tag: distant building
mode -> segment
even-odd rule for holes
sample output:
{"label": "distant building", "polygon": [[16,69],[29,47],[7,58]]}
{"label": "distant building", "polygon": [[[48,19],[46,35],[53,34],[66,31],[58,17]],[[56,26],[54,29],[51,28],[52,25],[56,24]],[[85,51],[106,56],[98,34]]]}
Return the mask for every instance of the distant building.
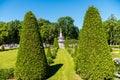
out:
{"label": "distant building", "polygon": [[65,42],[64,38],[62,34],[62,29],[60,27],[60,34],[58,38],[59,49],[60,48],[64,48],[64,42]]}

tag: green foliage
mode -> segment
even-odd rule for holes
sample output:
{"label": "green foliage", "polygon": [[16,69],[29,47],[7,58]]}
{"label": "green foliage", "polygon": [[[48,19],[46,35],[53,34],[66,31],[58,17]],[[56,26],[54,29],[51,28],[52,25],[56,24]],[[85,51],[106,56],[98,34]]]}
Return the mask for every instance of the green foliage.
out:
{"label": "green foliage", "polygon": [[15,21],[11,21],[6,24],[8,28],[8,36],[6,37],[4,37],[4,43],[10,44],[11,43],[19,43],[20,37],[20,31],[22,24],[22,22],[18,20],[13,20]]}
{"label": "green foliage", "polygon": [[72,48],[68,48],[66,49],[71,56],[73,56],[74,52]]}
{"label": "green foliage", "polygon": [[48,20],[46,20],[42,18],[38,19],[38,24],[40,27],[47,24],[50,24],[50,21]]}
{"label": "green foliage", "polygon": [[70,44],[77,44],[78,42],[78,40],[74,39],[69,39],[68,42]]}
{"label": "green foliage", "polygon": [[59,48],[58,42],[57,38],[54,38],[54,42],[51,50],[52,54],[52,58],[55,59],[57,55],[57,52]]}
{"label": "green foliage", "polygon": [[24,18],[24,22],[22,28],[20,38],[20,44],[18,52],[16,64],[15,71],[15,79],[18,80],[42,80],[46,79],[47,71],[47,60],[46,58],[44,49],[42,41],[40,35],[38,27],[38,24],[36,19],[34,15],[30,10],[29,12],[27,12]]}
{"label": "green foliage", "polygon": [[49,63],[53,63],[52,55],[50,47],[48,47],[47,56],[47,62]]}
{"label": "green foliage", "polygon": [[77,56],[77,52],[78,48],[76,45],[75,48],[74,52],[73,57],[76,57]]}
{"label": "green foliage", "polygon": [[53,57],[47,57],[47,59],[48,65],[49,65],[54,62],[52,58]]}
{"label": "green foliage", "polygon": [[68,48],[69,47],[68,38],[66,36],[65,44],[65,48]]}
{"label": "green foliage", "polygon": [[4,51],[5,51],[5,49],[4,45],[2,45],[1,50]]}
{"label": "green foliage", "polygon": [[17,20],[13,20],[15,21],[6,22],[8,23],[2,22],[0,22],[0,43],[8,44],[13,43],[19,43],[19,30],[21,27],[21,21]]}
{"label": "green foliage", "polygon": [[58,49],[56,48],[52,48],[51,51],[53,60],[54,59],[56,58]]}
{"label": "green foliage", "polygon": [[48,48],[47,55],[47,57],[52,57],[51,51],[49,46]]}
{"label": "green foliage", "polygon": [[3,42],[4,37],[8,36],[8,31],[6,23],[2,22],[0,22],[0,40],[2,44]]}
{"label": "green foliage", "polygon": [[57,48],[58,50],[59,47],[57,38],[54,38],[54,42],[52,48]]}
{"label": "green foliage", "polygon": [[62,28],[64,38],[65,37],[69,37],[71,39],[78,39],[79,30],[74,24],[73,25],[74,21],[70,16],[66,16],[64,17],[60,17],[58,20],[59,27]]}
{"label": "green foliage", "polygon": [[119,33],[120,35],[120,21],[118,20],[117,19],[114,15],[115,14],[111,14],[109,18],[107,18],[109,19],[103,22],[103,28],[105,29],[107,38],[109,44],[112,45],[119,44],[120,40],[119,37],[120,37]]}
{"label": "green foliage", "polygon": [[[63,34],[66,38],[66,36],[70,38],[71,39],[78,39],[78,35],[79,31],[78,27],[77,27],[73,24],[74,20],[71,17],[67,16],[66,17],[62,17],[58,19],[58,22],[51,22],[48,20],[43,19],[41,18],[37,20],[39,28],[39,32],[40,31],[43,42],[43,43],[48,44],[49,44],[53,43],[53,41],[56,36],[57,38],[59,34],[59,30],[61,26],[63,30]],[[8,44],[15,43],[19,43],[20,39],[21,28],[23,25],[23,21],[16,20],[12,20],[12,21],[5,23],[7,22],[0,22],[0,43]]]}
{"label": "green foliage", "polygon": [[113,79],[114,69],[114,65],[111,54],[110,53],[109,47],[107,41],[106,35],[104,29],[102,27],[102,23],[100,15],[98,10],[93,6],[91,6],[87,11],[84,18],[84,21],[82,30],[80,32],[79,42],[76,59],[75,58],[76,70],[77,72],[83,79],[88,80],[109,80]]}
{"label": "green foliage", "polygon": [[41,35],[42,39],[45,44],[46,44],[50,43],[48,44],[53,43],[55,37],[58,37],[58,24],[56,23],[49,22],[48,20],[42,19],[40,18],[38,21],[38,23]]}
{"label": "green foliage", "polygon": [[14,68],[9,68],[11,69],[0,69],[0,80],[5,80],[12,79],[14,76]]}

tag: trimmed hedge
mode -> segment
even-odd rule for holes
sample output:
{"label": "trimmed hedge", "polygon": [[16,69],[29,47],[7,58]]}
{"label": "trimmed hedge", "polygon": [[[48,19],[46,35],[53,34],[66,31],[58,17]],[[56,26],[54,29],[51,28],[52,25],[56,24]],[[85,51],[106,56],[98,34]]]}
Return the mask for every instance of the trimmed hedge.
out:
{"label": "trimmed hedge", "polygon": [[0,80],[4,80],[13,79],[14,77],[14,68],[9,68],[11,69],[0,69]]}
{"label": "trimmed hedge", "polygon": [[52,55],[50,47],[48,47],[47,54],[47,60],[48,64],[54,63],[53,62]]}
{"label": "trimmed hedge", "polygon": [[57,48],[58,50],[59,47],[57,38],[54,38],[54,42],[52,48]]}
{"label": "trimmed hedge", "polygon": [[102,28],[102,22],[98,9],[97,10],[94,6],[90,6],[92,7],[89,7],[85,15],[84,20],[83,26],[81,31],[80,32],[79,42],[77,43],[79,43],[78,47],[79,47],[77,51],[77,55],[75,60],[76,68],[77,73],[85,80],[109,80],[113,79],[114,69],[114,63],[112,59],[112,54],[111,56],[110,51],[105,34],[104,28]]}
{"label": "trimmed hedge", "polygon": [[15,79],[18,80],[44,80],[46,79],[47,71],[47,60],[46,58],[44,49],[40,34],[39,32],[37,20],[34,15],[30,10],[29,12],[27,12],[24,18],[24,20],[21,32],[20,39],[20,44],[18,52],[16,64],[15,71]]}

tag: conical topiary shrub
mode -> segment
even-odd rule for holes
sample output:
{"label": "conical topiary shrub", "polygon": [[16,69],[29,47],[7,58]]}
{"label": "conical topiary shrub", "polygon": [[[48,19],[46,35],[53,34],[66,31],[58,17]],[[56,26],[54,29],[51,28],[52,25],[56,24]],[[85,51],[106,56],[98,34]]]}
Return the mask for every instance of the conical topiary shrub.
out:
{"label": "conical topiary shrub", "polygon": [[20,46],[18,52],[16,64],[15,71],[15,79],[18,80],[42,80],[46,79],[47,69],[47,62],[45,54],[44,49],[40,35],[38,27],[38,24],[36,19],[34,15],[30,10],[29,12],[27,12],[24,18],[24,21],[23,26],[21,31],[20,40]]}
{"label": "conical topiary shrub", "polygon": [[53,64],[53,58],[52,60],[53,55],[52,55],[50,47],[48,47],[47,54],[47,61],[49,66],[52,62]]}
{"label": "conical topiary shrub", "polygon": [[68,48],[69,47],[68,38],[69,37],[66,37],[65,44],[65,48]]}
{"label": "conical topiary shrub", "polygon": [[109,47],[107,41],[105,34],[104,28],[102,27],[102,23],[100,15],[98,10],[93,6],[91,6],[87,11],[85,16],[84,19],[83,27],[80,33],[79,42],[77,53],[76,59],[75,60],[76,66],[76,70],[79,75],[85,80],[111,80],[113,77],[114,69],[114,65],[111,54],[110,53]]}
{"label": "conical topiary shrub", "polygon": [[75,48],[73,56],[74,57],[78,56],[77,55],[77,51],[78,47],[76,45],[75,47],[74,50]]}
{"label": "conical topiary shrub", "polygon": [[3,44],[2,45],[1,50],[4,51],[5,51],[5,48]]}
{"label": "conical topiary shrub", "polygon": [[47,57],[51,57],[52,59],[52,55],[50,47],[48,47],[47,53]]}
{"label": "conical topiary shrub", "polygon": [[58,50],[59,47],[57,38],[54,38],[54,42],[52,48],[57,48]]}

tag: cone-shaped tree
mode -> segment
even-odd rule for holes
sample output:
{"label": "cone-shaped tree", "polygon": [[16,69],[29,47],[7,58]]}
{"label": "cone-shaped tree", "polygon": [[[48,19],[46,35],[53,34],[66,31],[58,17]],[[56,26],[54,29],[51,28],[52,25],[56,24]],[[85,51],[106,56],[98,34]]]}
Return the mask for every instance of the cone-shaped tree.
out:
{"label": "cone-shaped tree", "polygon": [[47,53],[47,57],[51,57],[52,59],[52,55],[50,47],[48,47]]}
{"label": "cone-shaped tree", "polygon": [[24,18],[24,21],[20,37],[20,46],[18,52],[16,64],[15,71],[15,76],[16,80],[44,80],[46,76],[47,70],[46,72],[47,68],[47,62],[45,54],[44,49],[40,35],[38,27],[38,24],[36,19],[34,15],[30,10],[29,12],[27,12]]}
{"label": "cone-shaped tree", "polygon": [[77,55],[77,51],[78,47],[76,45],[75,48],[73,56],[74,57],[78,56]]}
{"label": "cone-shaped tree", "polygon": [[68,38],[69,37],[66,37],[65,44],[65,48],[68,48],[69,47]]}
{"label": "cone-shaped tree", "polygon": [[91,6],[87,11],[85,16],[84,19],[83,27],[80,33],[78,50],[77,55],[75,60],[77,60],[74,62],[78,64],[76,64],[77,72],[83,79],[88,80],[111,80],[113,77],[114,70],[114,66],[111,54],[110,53],[109,47],[107,41],[105,34],[105,32],[103,28],[102,27],[102,23],[100,15],[98,10],[93,6]]}
{"label": "cone-shaped tree", "polygon": [[48,47],[47,56],[47,60],[48,64],[53,63],[53,61],[52,56],[53,58],[50,47]]}
{"label": "cone-shaped tree", "polygon": [[57,38],[54,38],[54,42],[52,47],[55,48],[57,48],[58,50],[59,47]]}

